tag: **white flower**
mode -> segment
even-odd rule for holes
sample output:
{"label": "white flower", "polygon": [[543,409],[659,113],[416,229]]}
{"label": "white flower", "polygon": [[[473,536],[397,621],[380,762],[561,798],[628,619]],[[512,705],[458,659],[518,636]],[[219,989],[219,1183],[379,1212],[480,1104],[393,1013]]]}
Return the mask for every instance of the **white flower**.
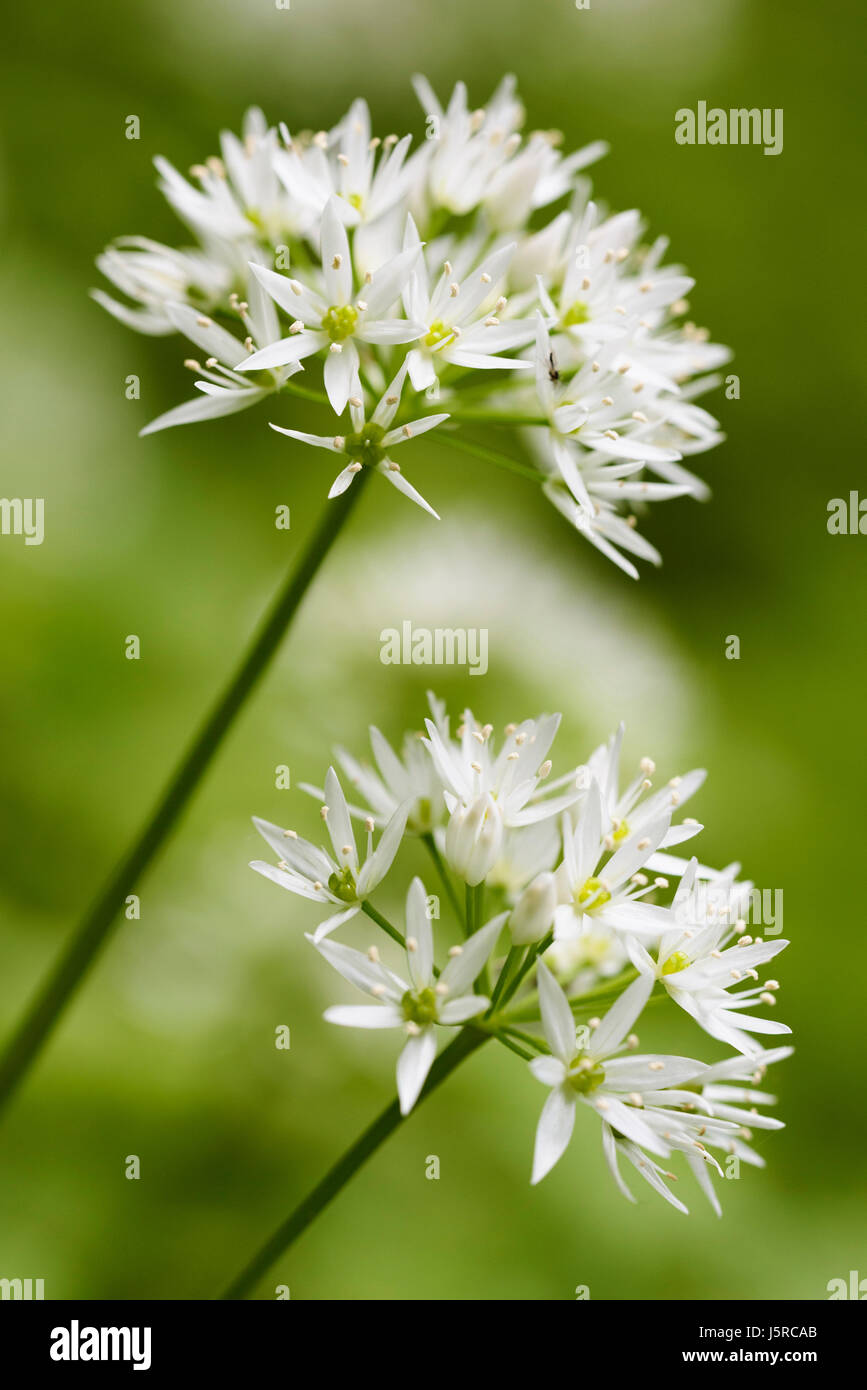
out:
{"label": "white flower", "polygon": [[785,1127],[783,1122],[758,1110],[758,1105],[775,1105],[777,1097],[756,1088],[763,1080],[768,1067],[791,1056],[794,1050],[790,1045],[773,1049],[762,1050],[749,1056],[737,1055],[711,1065],[702,1075],[696,1104],[717,1118],[737,1123],[740,1127],[736,1135],[727,1137],[722,1145],[726,1152],[753,1166],[765,1167],[765,1159],[749,1145],[753,1129],[776,1130]]}
{"label": "white flower", "polygon": [[[505,831],[500,855],[486,877],[486,883],[490,888],[502,890],[507,900],[514,903],[521,892],[534,877],[543,872],[554,868],[560,857],[561,838],[559,825],[555,817]],[[574,775],[568,781],[574,780]]]}
{"label": "white flower", "polygon": [[[643,832],[663,814],[673,814],[700,789],[706,778],[705,769],[695,769],[670,779],[664,788],[650,794],[656,764],[651,758],[643,757],[635,774],[624,790],[620,790],[620,760],[625,727],[623,722],[605,744],[600,745],[589,758],[585,768],[579,769],[579,777],[586,776],[587,782],[596,778],[602,798],[601,826],[603,838],[611,840],[606,847],[612,850],[630,834]],[[695,836],[704,828],[693,818],[669,827],[661,848],[668,848]]]}
{"label": "white flower", "polygon": [[[623,359],[618,343],[602,349],[594,360],[585,364],[569,380],[561,379],[561,368],[542,315],[538,315],[535,358],[537,392],[543,415],[549,420],[549,429],[537,448],[550,475],[543,489],[557,507],[592,543],[632,577],[638,577],[634,566],[619,553],[618,547],[659,564],[660,556],[616,511],[626,501],[647,502],[700,493],[702,485],[676,462],[681,458],[681,450],[656,440],[668,417],[656,401],[651,414],[647,413],[655,393],[636,374],[632,363]],[[647,467],[671,480],[655,482],[640,476]]]}
{"label": "white flower", "polygon": [[456,874],[470,886],[476,886],[483,881],[498,859],[502,843],[504,827],[502,810],[490,793],[484,793],[471,800],[468,804],[457,803],[452,810],[446,830],[445,851],[447,861]]}
{"label": "white flower", "polygon": [[[426,116],[425,140],[413,150],[411,135],[374,136],[367,102],[357,98],[332,130],[291,136],[284,123],[272,127],[256,107],[247,112],[240,137],[223,130],[219,152],[184,174],[159,157],[159,187],[197,243],[179,250],[139,237],[121,238],[97,262],[114,288],[93,295],[115,317],[143,333],[166,334],[178,328],[207,354],[187,359],[199,396],[155,419],[144,432],[240,412],[276,390],[324,403],[341,416],[353,397],[353,446],[335,486],[341,490],[368,460],[420,505],[426,505],[367,436],[379,396],[405,368],[415,394],[446,401],[453,422],[524,428],[539,468],[530,471],[561,515],[629,576],[638,577],[635,558],[659,564],[658,550],[634,528],[640,503],[684,495],[705,499],[709,490],[681,461],[716,445],[723,437],[716,421],[695,399],[720,383],[716,372],[730,354],[686,317],[692,281],[679,266],[665,266],[665,238],[647,244],[637,211],[600,215],[582,171],[606,150],[600,141],[564,156],[557,132],[523,131],[524,111],[509,76],[483,109],[473,109],[460,82],[444,107],[423,78],[415,82]],[[320,433],[301,436],[339,453],[344,431],[325,424]],[[510,467],[504,452],[487,446],[479,457]],[[540,226],[536,214],[561,200],[569,203]],[[536,337],[537,388],[524,350]],[[288,381],[304,365],[314,380],[308,387]]]}
{"label": "white flower", "polygon": [[254,341],[268,343],[278,332],[276,317],[272,307],[251,276],[248,301],[236,301],[236,311],[249,336],[242,342],[208,316],[184,304],[168,302],[163,308],[170,325],[207,354],[204,366],[195,359],[188,359],[186,365],[201,377],[194,383],[201,395],[160,415],[139,432],[143,436],[174,426],[218,418],[241,411],[255,405],[281,388],[288,378],[300,369],[298,363],[264,374],[256,384],[237,370],[238,365],[247,355]]}
{"label": "white flower", "polygon": [[166,310],[167,304],[197,301],[203,314],[228,294],[234,281],[234,273],[229,258],[222,260],[194,249],[178,250],[144,237],[120,237],[96,259],[97,267],[120,291],[133,301],[132,307],[98,289],[91,290],[91,297],[122,323],[149,336],[174,334],[177,327]]}
{"label": "white flower", "polygon": [[578,359],[590,355],[605,342],[626,338],[638,320],[645,331],[657,329],[665,324],[670,306],[685,297],[696,283],[675,268],[660,268],[656,262],[665,246],[663,242],[642,258],[638,244],[642,229],[640,213],[632,209],[600,221],[598,208],[590,201],[580,216],[575,218],[565,242],[562,259],[563,276],[558,287],[551,293],[541,286],[540,297],[549,328],[558,335],[558,346],[573,343]]}
{"label": "white flower", "polygon": [[428,122],[433,122],[422,165],[423,182],[415,196],[425,212],[442,208],[461,216],[482,205],[492,226],[518,226],[536,209],[566,194],[577,171],[605,154],[607,146],[600,141],[562,160],[551,137],[539,132],[531,136],[528,148],[521,152],[522,137],[518,131],[524,120],[524,108],[515,95],[516,79],[510,75],[504,78],[484,109],[470,110],[464,82],[457,83],[447,106],[443,108],[425,77],[416,77],[412,81]]}
{"label": "white flower", "polygon": [[211,158],[190,170],[199,187],[193,187],[165,158],[157,157],[155,164],[160,175],[160,189],[179,217],[199,235],[208,246],[225,242],[251,246],[261,239],[276,243],[284,237],[302,232],[310,226],[310,216],[288,196],[278,179],[275,164],[278,147],[276,131],[268,127],[261,110],[252,107],[245,115],[241,140],[225,130],[220,137],[222,158]]}
{"label": "white flower", "polygon": [[385,827],[377,847],[373,849],[373,819],[367,822],[367,848],[363,863],[359,859],[349,809],[335,771],[330,767],[325,780],[326,803],[321,810],[332,842],[333,856],[294,833],[254,817],[255,827],[279,857],[278,866],[255,860],[250,867],[297,895],[342,909],[321,923],[313,937],[317,942],[357,914],[363,902],[383,880],[392,864],[404,834],[411,803],[404,803],[395,810]]}
{"label": "white flower", "polygon": [[[350,812],[355,818],[365,820],[371,813],[377,825],[383,826],[401,805],[408,803],[410,807],[406,828],[408,834],[427,835],[444,820],[445,812],[439,779],[419,733],[406,733],[399,754],[377,727],[371,725],[369,732],[375,767],[359,759],[340,746],[335,747],[335,756],[351,785],[365,800],[367,807],[349,806]],[[433,719],[439,723],[444,717],[444,708],[431,692],[427,693]],[[324,793],[322,789],[302,783],[300,788],[322,800]]]}
{"label": "white flower", "polygon": [[[692,1016],[708,1034],[746,1054],[757,1054],[763,1049],[749,1034],[784,1034],[792,1031],[780,1022],[755,1016],[751,1010],[763,1004],[773,1006],[776,997],[767,986],[758,984],[757,967],[764,966],[789,944],[785,939],[756,939],[742,932],[742,921],[732,926],[726,913],[713,913],[714,920],[706,921],[707,914],[689,906],[695,901],[697,861],[692,860],[681,882],[654,958],[640,942],[631,939],[626,944],[634,966],[647,978],[660,981],[674,1002]],[[746,980],[755,980],[756,985],[735,991],[734,986]],[[726,900],[731,901],[732,883],[724,878]]]}
{"label": "white flower", "polygon": [[[655,1126],[664,1123],[672,1148],[682,1151],[693,1174],[716,1214],[723,1214],[709,1174],[710,1167],[723,1174],[718,1161],[707,1151],[713,1147],[736,1159],[763,1168],[764,1160],[746,1141],[752,1138],[752,1129],[776,1130],[784,1127],[783,1122],[759,1112],[758,1104],[774,1104],[777,1097],[752,1088],[728,1085],[732,1081],[750,1081],[755,1084],[763,1076],[767,1066],[792,1054],[793,1049],[785,1046],[748,1059],[738,1055],[704,1069],[696,1082],[689,1083],[675,1092],[645,1093],[646,1115]],[[607,1162],[621,1192],[631,1201],[635,1200],[619,1174],[617,1156],[623,1154],[649,1185],[677,1209],[686,1212],[688,1208],[672,1194],[665,1181],[674,1179],[675,1175],[662,1169],[637,1146],[603,1126],[603,1146]],[[677,1104],[679,1112],[673,1128],[670,1110],[659,1111],[657,1103]]]}
{"label": "white flower", "polygon": [[555,815],[573,804],[581,794],[578,790],[556,798],[540,799],[539,786],[552,771],[548,755],[561,720],[560,714],[508,725],[501,748],[495,753],[491,725],[479,726],[470,710],[465,710],[455,741],[431,720],[424,721],[428,736],[425,740],[444,789],[445,798],[450,811],[460,802],[467,804],[489,793],[500,809],[506,827],[527,826]]}
{"label": "white flower", "polygon": [[513,944],[525,945],[542,940],[552,926],[557,902],[556,879],[553,873],[543,872],[530,882],[519,897],[509,919],[509,928]]}
{"label": "white flower", "polygon": [[407,1038],[397,1064],[397,1084],[401,1113],[407,1115],[417,1100],[436,1053],[436,1025],[459,1025],[487,1010],[491,1000],[472,992],[473,984],[492,951],[506,916],[495,918],[450,953],[450,961],[440,975],[435,971],[432,927],[427,912],[426,891],[420,879],[414,877],[407,896],[406,909],[408,982],[381,965],[375,948],[367,955],[334,941],[322,940],[315,944],[326,959],[346,979],[379,1001],[372,1006],[333,1006],[324,1015],[327,1021],[354,1028],[399,1028]]}
{"label": "white flower", "polygon": [[642,936],[657,937],[668,918],[662,915],[664,910],[641,900],[656,886],[668,887],[664,879],[652,884],[642,872],[665,839],[670,826],[670,809],[664,809],[651,821],[637,830],[631,830],[615,847],[611,837],[603,837],[602,798],[598,783],[594,777],[581,805],[575,830],[564,816],[564,861],[557,873],[560,902],[555,915],[555,935],[558,940],[568,940],[582,934],[590,917],[593,925]]}
{"label": "white flower", "polygon": [[278,176],[294,200],[307,207],[311,218],[319,217],[332,196],[337,199],[336,210],[346,226],[355,227],[363,223],[374,223],[390,211],[408,193],[412,176],[405,164],[412,137],[388,136],[384,142],[372,136],[369,108],[365,100],[354,100],[346,115],[330,133],[320,132],[308,145],[293,140],[285,126],[280,126],[285,148],[276,151],[274,165]]}
{"label": "white flower", "polygon": [[578,790],[557,798],[539,799],[538,787],[552,769],[547,756],[560,722],[559,714],[508,726],[503,746],[495,756],[491,743],[492,725],[478,726],[468,709],[458,730],[459,743],[450,738],[447,731],[426,720],[428,748],[441,781],[450,817],[444,847],[450,865],[471,887],[483,881],[499,860],[505,829],[534,824],[557,814],[581,796]]}
{"label": "white flower", "polygon": [[249,356],[241,365],[246,372],[296,363],[320,351],[327,351],[323,380],[331,405],[339,416],[345,409],[359,366],[358,343],[393,346],[414,341],[426,330],[423,323],[385,315],[400,298],[419,253],[417,246],[401,253],[371,276],[361,295],[354,291],[352,261],[348,237],[335,198],[329,199],[321,218],[321,291],[251,262],[251,268],[268,295],[294,320],[289,335]]}
{"label": "white flower", "polygon": [[502,356],[503,351],[531,342],[535,330],[532,320],[502,320],[500,316],[508,305],[498,292],[515,249],[514,243],[490,255],[460,280],[456,279],[452,263],[445,263],[432,290],[429,286],[422,245],[412,219],[408,219],[405,247],[419,254],[403,293],[404,306],[409,319],[424,325],[419,344],[410,350],[407,359],[411,381],[417,392],[432,388],[437,380],[437,365],[447,364],[469,368],[527,368],[531,363]]}
{"label": "white flower", "polygon": [[593,1031],[587,1044],[577,1042],[575,1021],[568,1000],[544,962],[539,962],[537,977],[542,1025],[552,1055],[535,1058],[528,1064],[535,1078],[552,1089],[544,1105],[537,1130],[531,1182],[535,1184],[549,1172],[565,1151],[572,1134],[579,1101],[595,1110],[609,1128],[641,1147],[667,1158],[673,1145],[672,1129],[682,1128],[685,1134],[692,1126],[692,1117],[680,1117],[658,1105],[650,1116],[644,1114],[647,1096],[669,1095],[669,1090],[701,1076],[706,1067],[700,1062],[676,1056],[646,1055],[621,1056],[627,1046],[625,1039],[648,998],[652,984],[641,977],[629,986]]}
{"label": "white flower", "polygon": [[397,428],[390,428],[398,410],[407,368],[406,359],[394,379],[386,389],[371,416],[367,420],[361,385],[357,373],[353,378],[348,402],[353,433],[346,435],[319,436],[286,428],[272,423],[272,429],[300,441],[349,459],[332,484],[328,497],[335,498],[346,490],[363,467],[374,468],[401,492],[437,519],[439,515],[404,477],[399,466],[390,457],[390,452],[408,440],[427,432],[450,417],[446,414],[431,414],[408,422]]}

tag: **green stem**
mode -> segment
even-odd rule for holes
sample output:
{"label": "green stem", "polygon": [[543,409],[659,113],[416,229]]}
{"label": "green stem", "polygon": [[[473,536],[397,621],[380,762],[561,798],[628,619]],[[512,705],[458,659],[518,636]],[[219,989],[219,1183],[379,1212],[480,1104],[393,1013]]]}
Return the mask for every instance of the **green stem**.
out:
{"label": "green stem", "polygon": [[326,393],[311,388],[303,387],[289,380],[283,384],[280,390],[301,399],[330,407],[330,402]]}
{"label": "green stem", "polygon": [[[223,1300],[245,1299],[273,1263],[288,1251],[323,1209],[333,1200],[365,1162],[399,1126],[405,1117],[401,1115],[398,1102],[394,1101],[344,1154],[322,1180],[279,1227],[221,1296]],[[459,1064],[487,1040],[485,1033],[466,1026],[435,1060],[416,1105],[432,1093]]]}
{"label": "green stem", "polygon": [[[569,1000],[570,1007],[573,1012],[580,1012],[619,996],[625,988],[637,978],[637,970],[630,969],[609,981]],[[504,1025],[510,1026],[514,1022],[530,1021],[539,1017],[538,995],[534,992],[525,999],[517,1008],[501,1015]]]}
{"label": "green stem", "polygon": [[437,847],[432,833],[427,833],[422,837],[427,847],[458,921],[466,931],[465,917],[454,886],[441,855]]}
{"label": "green stem", "polygon": [[466,937],[470,937],[476,931],[475,916],[475,905],[476,901],[473,887],[468,884],[465,887],[465,912],[464,916]]}
{"label": "green stem", "polygon": [[45,1045],[71,998],[117,925],[126,898],[159,853],[208,769],[231,726],[272,659],[332,545],[358,501],[369,470],[364,470],[351,489],[326,505],[325,512],[298,565],[272,607],[238,669],[192,743],[146,825],[79,926],[8,1045],[0,1063],[0,1110],[8,1101]]}
{"label": "green stem", "polygon": [[519,412],[502,412],[479,410],[474,410],[470,408],[453,408],[449,405],[449,417],[453,420],[470,424],[476,423],[505,426],[527,426],[544,427],[549,425],[549,421],[543,417]]}
{"label": "green stem", "polygon": [[438,440],[484,461],[516,473],[537,483],[544,483],[547,479],[542,472],[498,452],[473,443],[445,430],[441,430],[437,436]]}
{"label": "green stem", "polygon": [[362,901],[361,906],[362,911],[382,929],[406,951],[406,938],[395,928],[367,901]]}
{"label": "green stem", "polygon": [[553,941],[553,928],[540,942],[534,943],[529,947],[524,961],[512,980],[504,994],[501,1007],[514,997],[526,976],[533,966],[537,958],[545,953]]}
{"label": "green stem", "polygon": [[512,945],[497,979],[491,999],[491,1006],[489,1010],[489,1015],[493,1014],[505,987],[512,972],[516,967],[518,961],[524,951],[524,947]]}

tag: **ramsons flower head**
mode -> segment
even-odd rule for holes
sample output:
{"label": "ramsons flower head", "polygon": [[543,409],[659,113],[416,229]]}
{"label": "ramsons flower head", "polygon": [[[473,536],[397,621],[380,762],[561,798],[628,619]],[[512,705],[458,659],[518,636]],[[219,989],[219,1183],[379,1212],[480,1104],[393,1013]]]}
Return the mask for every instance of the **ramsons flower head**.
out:
{"label": "ramsons flower head", "polygon": [[[334,754],[361,805],[345,799],[337,774],[329,767],[322,784],[301,784],[320,799],[332,849],[326,850],[266,822],[255,822],[279,861],[252,867],[327,914],[307,936],[329,965],[370,998],[367,1004],[337,1002],[325,1011],[327,1021],[346,1027],[396,1029],[403,1038],[396,1074],[400,1110],[405,1115],[420,1098],[444,1034],[461,1029],[471,1050],[491,1038],[499,1044],[503,1066],[522,1062],[548,1090],[537,1131],[531,1181],[538,1182],[565,1156],[576,1124],[599,1123],[605,1161],[621,1193],[635,1200],[623,1172],[630,1167],[675,1210],[688,1210],[671,1186],[684,1163],[715,1211],[721,1210],[712,1179],[733,1162],[763,1163],[751,1142],[754,1130],[773,1131],[782,1123],[763,1111],[775,1098],[759,1088],[767,1067],[791,1054],[788,1046],[764,1051],[753,1037],[790,1031],[764,1012],[774,1005],[779,982],[757,976],[788,944],[745,929],[751,891],[735,863],[720,871],[670,853],[670,847],[702,833],[698,819],[675,819],[706,776],[700,769],[656,783],[656,763],[645,755],[623,777],[623,725],[580,764],[553,778],[550,754],[561,719],[556,714],[509,723],[501,736],[466,709],[453,733],[446,706],[431,694],[425,727],[392,741],[377,727],[370,728],[372,763],[340,746]],[[650,1001],[687,1012],[698,1045],[725,1043],[734,1055],[710,1064],[696,1057],[641,1050],[637,1029]],[[381,934],[363,950],[336,937],[345,926],[357,934],[361,923]],[[394,922],[388,914],[398,880],[408,884],[403,914]],[[368,850],[359,856],[352,821],[364,821]],[[433,876],[421,881],[414,864],[427,851]]]}
{"label": "ramsons flower head", "polygon": [[196,396],[160,414],[141,433],[233,415],[269,400],[273,426],[293,439],[342,456],[342,468],[323,488],[334,499],[363,468],[376,471],[434,517],[438,514],[406,480],[391,454],[396,444],[441,424],[439,443],[471,452],[477,464],[519,465],[582,536],[627,574],[637,577],[636,560],[661,561],[656,547],[636,529],[647,503],[683,497],[707,498],[708,487],[682,462],[721,441],[719,424],[695,399],[720,383],[716,373],[730,354],[688,315],[695,282],[679,264],[666,264],[666,239],[650,236],[638,211],[601,212],[585,172],[607,152],[598,139],[575,151],[564,150],[559,132],[527,129],[514,78],[506,77],[484,107],[473,107],[463,82],[442,102],[424,78],[416,78],[425,135],[375,134],[367,102],[358,97],[331,129],[295,134],[254,107],[246,114],[240,135],[222,131],[216,152],[183,173],[161,156],[155,159],[160,190],[186,229],[189,244],[177,248],[140,236],[119,238],[96,262],[112,288],[92,293],[116,320],[153,336],[177,333],[193,344],[178,354],[195,377]]}

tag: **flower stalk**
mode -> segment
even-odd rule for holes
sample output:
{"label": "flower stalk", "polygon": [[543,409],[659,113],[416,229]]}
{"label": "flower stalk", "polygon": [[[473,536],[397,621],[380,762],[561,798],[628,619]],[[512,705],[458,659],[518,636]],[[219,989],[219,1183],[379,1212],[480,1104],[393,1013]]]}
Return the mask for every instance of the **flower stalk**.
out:
{"label": "flower stalk", "polygon": [[[220,1296],[223,1301],[245,1299],[275,1261],[287,1253],[312,1222],[348,1183],[353,1176],[406,1118],[395,1099],[344,1154],[325,1176],[265,1243],[247,1265]],[[471,1027],[465,1027],[433,1063],[416,1105],[428,1096],[467,1058],[488,1040],[488,1034]]]}
{"label": "flower stalk", "polygon": [[299,563],[280,594],[224,692],[195,737],[144,828],[80,924],[6,1048],[0,1063],[0,1112],[4,1108],[40,1054],[96,958],[118,926],[124,901],[157,857],[203,779],[234,722],[273,659],[311,585],[359,499],[363,482],[361,478],[355,488],[326,505],[325,512]]}

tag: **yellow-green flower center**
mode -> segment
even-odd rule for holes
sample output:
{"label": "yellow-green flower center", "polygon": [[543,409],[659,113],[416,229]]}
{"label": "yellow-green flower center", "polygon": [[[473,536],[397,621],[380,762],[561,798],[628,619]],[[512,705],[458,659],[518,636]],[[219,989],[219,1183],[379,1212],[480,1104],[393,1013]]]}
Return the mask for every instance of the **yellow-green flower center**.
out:
{"label": "yellow-green flower center", "polygon": [[562,318],[562,326],[566,328],[583,324],[589,320],[589,310],[587,304],[581,301],[575,301]]}
{"label": "yellow-green flower center", "polygon": [[357,894],[355,880],[351,870],[348,866],[331,874],[328,880],[328,887],[331,893],[341,901],[348,903],[356,901]]}
{"label": "yellow-green flower center", "polygon": [[372,467],[381,461],[385,454],[381,446],[381,442],[385,433],[383,427],[375,423],[366,423],[359,433],[346,436],[344,448],[344,452],[354,461],[359,462],[364,466]]}
{"label": "yellow-green flower center", "polygon": [[630,832],[630,828],[627,821],[624,819],[616,823],[612,830],[612,837],[615,843],[619,844],[629,836]]}
{"label": "yellow-green flower center", "polygon": [[339,343],[345,341],[354,332],[358,319],[358,312],[351,304],[342,306],[331,306],[323,317],[322,322],[322,328],[328,335],[333,342]]}
{"label": "yellow-green flower center", "polygon": [[585,882],[583,886],[575,895],[576,907],[583,912],[592,912],[601,908],[611,900],[611,894],[596,877],[590,877]]}
{"label": "yellow-green flower center", "polygon": [[451,335],[453,330],[440,319],[437,319],[430,325],[428,333],[424,339],[424,344],[429,347],[435,348]]}
{"label": "yellow-green flower center", "polygon": [[663,965],[661,972],[663,976],[675,973],[685,969],[689,966],[690,962],[689,958],[683,951],[676,951],[670,955]]}
{"label": "yellow-green flower center", "polygon": [[419,1026],[424,1026],[436,1021],[438,1001],[434,990],[430,987],[417,991],[407,990],[400,1001],[404,1019],[408,1022],[412,1022]]}
{"label": "yellow-green flower center", "polygon": [[581,1057],[568,1074],[568,1083],[577,1093],[585,1095],[595,1091],[603,1082],[605,1078],[605,1073],[602,1066],[588,1057]]}
{"label": "yellow-green flower center", "polygon": [[363,199],[361,193],[353,193],[348,196],[347,200],[357,211],[361,211],[363,204]]}

